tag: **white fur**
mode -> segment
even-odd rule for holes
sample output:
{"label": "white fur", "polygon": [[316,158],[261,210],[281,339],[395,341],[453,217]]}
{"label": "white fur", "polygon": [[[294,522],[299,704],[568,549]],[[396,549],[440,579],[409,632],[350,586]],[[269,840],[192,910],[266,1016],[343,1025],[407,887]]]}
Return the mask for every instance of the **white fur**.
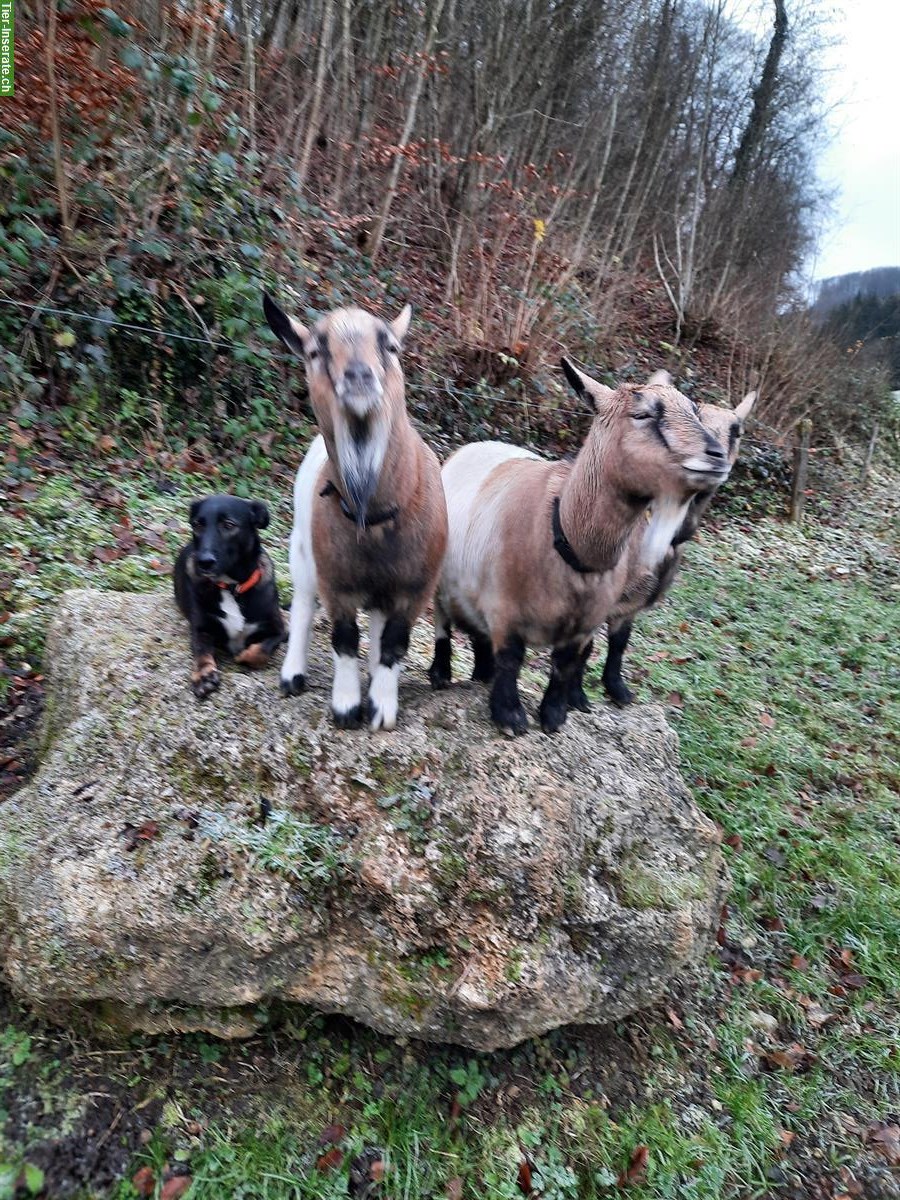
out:
{"label": "white fur", "polygon": [[396,725],[398,710],[398,695],[401,664],[398,662],[389,667],[379,664],[373,672],[369,690],[369,699],[373,709],[370,727],[374,730],[393,730]]}
{"label": "white fur", "polygon": [[259,627],[256,623],[247,623],[234,595],[230,591],[222,590],[219,600],[223,615],[219,619],[224,628],[229,644],[229,648],[232,654],[237,654],[244,648],[248,637]]}
{"label": "white fur", "polygon": [[333,651],[334,673],[332,692],[332,709],[339,716],[345,715],[361,704],[361,688],[358,661],[356,656],[340,655]]}
{"label": "white fur", "polygon": [[641,563],[650,568],[660,563],[670,548],[673,539],[682,525],[691,502],[690,499],[680,502],[672,497],[661,497],[654,501],[641,547]]}
{"label": "white fur", "polygon": [[[439,589],[441,606],[447,611],[448,599],[467,623],[487,634],[488,630],[482,611],[485,587],[484,570],[498,551],[499,543],[498,525],[502,509],[502,495],[486,502],[481,498],[476,509],[475,502],[483,483],[495,468],[508,460],[522,458],[539,459],[538,455],[527,450],[500,442],[487,441],[467,445],[452,455],[441,472],[448,503],[449,534],[447,550]],[[435,622],[440,618],[435,604]]]}
{"label": "white fur", "polygon": [[369,615],[369,637],[368,660],[370,677],[374,676],[380,660],[381,638],[386,621],[385,615],[377,610],[372,610]]}
{"label": "white fur", "polygon": [[289,559],[293,593],[290,614],[288,647],[281,668],[281,680],[288,684],[296,675],[306,676],[309,640],[315,608],[317,577],[312,542],[312,515],[317,483],[328,454],[323,439],[320,434],[313,441],[297,472],[294,489],[294,526],[291,534]]}

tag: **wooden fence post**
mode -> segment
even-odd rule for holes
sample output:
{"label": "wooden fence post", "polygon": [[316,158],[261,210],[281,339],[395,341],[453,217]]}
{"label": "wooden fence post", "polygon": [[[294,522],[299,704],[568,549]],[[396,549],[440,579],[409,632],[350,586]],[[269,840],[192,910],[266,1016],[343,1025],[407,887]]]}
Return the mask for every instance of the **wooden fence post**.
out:
{"label": "wooden fence post", "polygon": [[799,423],[800,442],[794,453],[794,468],[789,516],[790,522],[801,523],[804,503],[808,464],[809,447],[812,425],[810,418],[806,418]]}
{"label": "wooden fence post", "polygon": [[871,463],[877,441],[879,430],[879,421],[875,422],[865,458],[860,481],[860,487],[865,488],[867,481]]}

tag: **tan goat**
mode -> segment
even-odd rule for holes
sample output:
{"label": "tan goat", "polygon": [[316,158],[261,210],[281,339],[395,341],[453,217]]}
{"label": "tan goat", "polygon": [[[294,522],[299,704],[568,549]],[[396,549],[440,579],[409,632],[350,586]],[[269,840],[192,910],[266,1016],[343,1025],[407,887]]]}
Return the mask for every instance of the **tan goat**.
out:
{"label": "tan goat", "polygon": [[[406,409],[404,379],[399,354],[412,315],[409,305],[389,324],[357,308],[337,309],[308,330],[264,296],[264,309],[270,327],[288,348],[304,357],[310,398],[321,433],[311,445],[297,473],[294,492],[294,526],[289,547],[293,590],[288,648],[280,673],[283,694],[298,694],[305,687],[308,647],[317,590],[331,619],[334,666],[332,709],[336,725],[347,729],[367,722],[372,729],[394,729],[397,720],[399,668],[408,648],[411,627],[432,596],[446,547],[447,516],[438,460],[413,428]],[[359,631],[356,618],[360,607],[370,612],[369,695],[364,706],[358,664]]]}
{"label": "tan goat", "polygon": [[434,687],[446,686],[451,676],[451,627],[454,622],[471,636],[476,655],[475,679],[493,679],[490,704],[492,717],[505,732],[518,735],[527,729],[527,718],[518,693],[517,680],[527,646],[552,646],[552,674],[539,710],[543,730],[555,733],[566,720],[570,693],[595,630],[606,620],[622,593],[627,568],[622,556],[630,537],[652,504],[653,517],[647,532],[647,555],[658,556],[671,542],[683,519],[682,508],[691,496],[710,487],[728,472],[725,450],[701,425],[692,403],[671,386],[660,383],[609,389],[563,360],[563,369],[576,391],[592,403],[596,414],[584,445],[574,462],[549,462],[519,448],[492,441],[465,446],[448,460],[442,472],[450,522],[448,550],[435,603],[436,645],[430,676]]}
{"label": "tan goat", "polygon": [[[607,655],[602,676],[604,688],[612,700],[621,706],[630,704],[635,697],[622,678],[622,660],[630,638],[634,618],[641,612],[657,604],[667,593],[675,579],[683,557],[683,545],[693,537],[715,493],[728,476],[726,472],[716,485],[696,494],[685,503],[682,521],[671,543],[657,560],[648,562],[642,551],[642,534],[638,528],[630,539],[626,552],[628,569],[622,595],[607,621]],[[703,426],[727,449],[729,471],[737,460],[744,424],[756,400],[756,392],[749,392],[734,410],[709,404],[699,404],[698,411]],[[588,703],[583,690],[583,671],[591,650],[589,645],[570,695],[570,705],[585,710]],[[671,384],[668,373],[658,371],[649,382]]]}

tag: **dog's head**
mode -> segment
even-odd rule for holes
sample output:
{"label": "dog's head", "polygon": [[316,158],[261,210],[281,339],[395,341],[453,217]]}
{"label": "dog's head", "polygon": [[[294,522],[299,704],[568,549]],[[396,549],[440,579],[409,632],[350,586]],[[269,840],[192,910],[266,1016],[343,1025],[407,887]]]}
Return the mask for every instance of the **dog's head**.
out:
{"label": "dog's head", "polygon": [[261,553],[258,531],[269,524],[269,515],[266,505],[259,501],[249,501],[226,495],[216,495],[193,501],[190,510],[190,521],[193,534],[194,561],[199,575],[206,578],[235,577],[234,573]]}

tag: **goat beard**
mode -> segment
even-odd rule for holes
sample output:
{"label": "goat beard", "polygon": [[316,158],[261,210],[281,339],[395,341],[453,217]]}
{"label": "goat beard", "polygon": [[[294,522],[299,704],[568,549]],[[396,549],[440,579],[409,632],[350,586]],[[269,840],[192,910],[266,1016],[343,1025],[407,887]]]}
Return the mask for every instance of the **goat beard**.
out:
{"label": "goat beard", "polygon": [[352,417],[336,424],[335,439],[338,462],[346,500],[355,514],[357,528],[361,531],[365,530],[368,507],[377,489],[386,453],[389,430],[383,417],[377,413],[361,420]]}

